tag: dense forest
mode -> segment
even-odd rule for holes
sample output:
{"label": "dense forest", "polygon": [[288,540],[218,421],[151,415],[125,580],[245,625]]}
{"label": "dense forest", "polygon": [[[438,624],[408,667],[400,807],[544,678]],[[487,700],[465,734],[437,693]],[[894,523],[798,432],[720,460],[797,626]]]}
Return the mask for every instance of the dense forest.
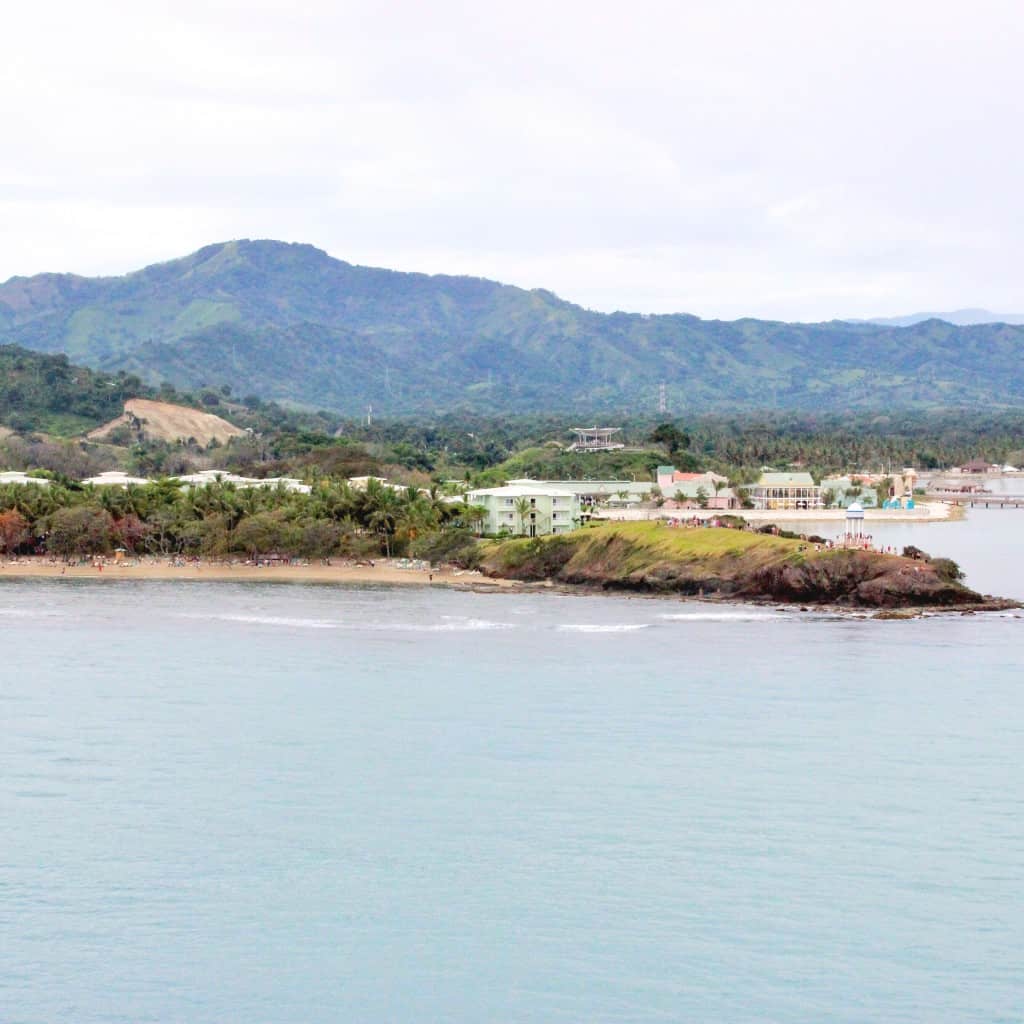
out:
{"label": "dense forest", "polygon": [[[349,421],[331,413],[290,409],[252,397],[234,400],[216,392],[183,393],[173,390],[153,391],[160,398],[212,411],[251,431],[250,436],[204,449],[191,442],[134,441],[121,447],[47,433],[47,425],[92,427],[117,412],[121,393],[131,381],[86,377],[56,357],[32,355],[33,369],[13,358],[23,368],[3,377],[7,390],[0,389],[0,423],[16,429],[0,433],[0,469],[46,469],[76,479],[117,467],[149,477],[217,468],[256,477],[291,475],[309,480],[374,475],[423,486],[454,480],[490,485],[517,478],[652,479],[657,465],[669,462],[681,470],[712,469],[739,483],[753,482],[764,467],[802,467],[818,476],[844,471],[887,472],[907,465],[926,470],[958,465],[976,457],[1017,465],[1024,463],[1024,412],[1005,412],[990,416],[973,410],[818,416],[767,414],[732,417],[704,415],[664,424],[655,419],[620,420],[624,450],[593,454],[570,451],[572,417],[553,415],[499,418],[453,413],[422,420]],[[44,377],[53,360],[53,373],[73,391],[49,398]],[[675,443],[667,443],[663,431],[667,425],[678,435]],[[20,395],[19,405],[9,404],[11,394]]]}
{"label": "dense forest", "polygon": [[709,468],[742,482],[752,480],[766,467],[802,466],[818,476],[848,470],[881,471],[908,466],[932,469],[959,465],[977,456],[1018,465],[1024,462],[1024,410],[991,414],[969,409],[948,409],[925,413],[909,411],[860,414],[811,415],[796,413],[764,413],[732,416],[700,415],[671,423],[684,443],[675,449],[656,439],[660,422],[656,417],[619,420],[627,450],[594,455],[566,451],[575,421],[565,416],[494,418],[448,415],[426,421],[404,420],[382,422],[371,427],[351,421],[342,425],[343,434],[354,442],[383,445],[404,452],[428,473],[440,465],[462,465],[486,481],[525,476],[559,478],[645,478],[660,463],[670,462],[681,469]]}

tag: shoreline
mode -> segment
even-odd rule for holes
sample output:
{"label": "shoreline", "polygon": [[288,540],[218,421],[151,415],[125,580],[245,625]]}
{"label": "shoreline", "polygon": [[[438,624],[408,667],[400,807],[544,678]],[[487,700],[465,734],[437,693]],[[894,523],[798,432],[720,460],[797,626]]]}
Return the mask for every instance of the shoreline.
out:
{"label": "shoreline", "polygon": [[335,564],[328,566],[319,564],[259,566],[250,564],[210,562],[169,564],[165,559],[117,562],[105,561],[100,569],[95,564],[76,565],[54,564],[47,557],[34,556],[0,563],[0,578],[38,579],[143,580],[328,583],[351,584],[379,584],[422,587],[441,586],[459,589],[519,589],[518,581],[485,577],[479,572],[444,569],[401,568],[380,562],[374,565]]}
{"label": "shoreline", "polygon": [[989,597],[978,603],[957,606],[927,605],[898,608],[877,608],[806,602],[781,602],[776,599],[685,595],[680,593],[608,588],[592,584],[572,584],[550,581],[529,581],[485,576],[476,571],[401,569],[394,566],[314,565],[260,566],[224,563],[176,566],[165,562],[134,564],[104,564],[102,571],[92,565],[75,566],[53,565],[43,557],[0,563],[0,580],[44,579],[175,582],[197,582],[288,583],[336,585],[371,585],[430,588],[478,593],[556,594],[562,596],[609,597],[740,608],[758,607],[787,613],[827,615],[853,619],[908,620],[924,617],[977,614],[1022,609],[1021,602]]}

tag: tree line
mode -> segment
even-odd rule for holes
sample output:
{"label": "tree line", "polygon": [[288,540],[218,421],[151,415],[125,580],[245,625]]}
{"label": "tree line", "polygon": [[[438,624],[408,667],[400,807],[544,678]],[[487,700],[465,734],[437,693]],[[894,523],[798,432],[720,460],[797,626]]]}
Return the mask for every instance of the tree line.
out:
{"label": "tree line", "polygon": [[18,483],[0,487],[0,551],[7,555],[43,553],[65,558],[107,554],[118,548],[134,554],[218,557],[278,553],[288,556],[326,558],[335,555],[409,554],[425,557],[472,546],[472,532],[480,522],[482,510],[447,500],[437,489],[393,488],[371,479],[363,490],[342,481],[321,480],[307,493],[276,487],[239,487],[223,480],[205,486],[183,487],[171,478],[143,485],[120,487],[72,487],[55,481],[48,486]]}

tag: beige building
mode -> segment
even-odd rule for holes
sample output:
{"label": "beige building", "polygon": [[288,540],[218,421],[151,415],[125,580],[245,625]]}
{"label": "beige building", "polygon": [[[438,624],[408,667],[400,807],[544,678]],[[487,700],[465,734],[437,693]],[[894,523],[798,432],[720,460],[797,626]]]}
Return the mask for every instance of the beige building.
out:
{"label": "beige building", "polygon": [[665,507],[674,508],[704,508],[716,510],[731,510],[740,508],[740,502],[733,489],[719,485],[717,491],[714,484],[703,480],[677,481],[662,489],[665,500]]}
{"label": "beige building", "polygon": [[750,497],[754,504],[755,509],[768,510],[775,510],[822,509],[821,489],[807,472],[765,472],[750,491]]}

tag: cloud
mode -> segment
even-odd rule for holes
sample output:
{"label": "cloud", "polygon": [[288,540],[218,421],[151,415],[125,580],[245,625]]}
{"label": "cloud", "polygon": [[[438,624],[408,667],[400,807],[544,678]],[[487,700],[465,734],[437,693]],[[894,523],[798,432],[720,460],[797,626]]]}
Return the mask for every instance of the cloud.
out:
{"label": "cloud", "polygon": [[923,3],[681,5],[641,1],[628,7],[590,3],[492,5],[307,3],[289,11],[270,3],[127,4],[118,1],[91,8],[66,3],[18,10],[9,18],[10,57],[0,71],[0,276],[63,268],[85,273],[119,273],[229,237],[270,237],[311,242],[346,260],[438,272],[466,272],[549,289],[594,308],[813,319],[971,305],[1024,310],[1017,269],[1022,264],[1019,178],[1024,142],[1016,128],[1024,111],[1023,20],[1015,3],[936,6]]}

